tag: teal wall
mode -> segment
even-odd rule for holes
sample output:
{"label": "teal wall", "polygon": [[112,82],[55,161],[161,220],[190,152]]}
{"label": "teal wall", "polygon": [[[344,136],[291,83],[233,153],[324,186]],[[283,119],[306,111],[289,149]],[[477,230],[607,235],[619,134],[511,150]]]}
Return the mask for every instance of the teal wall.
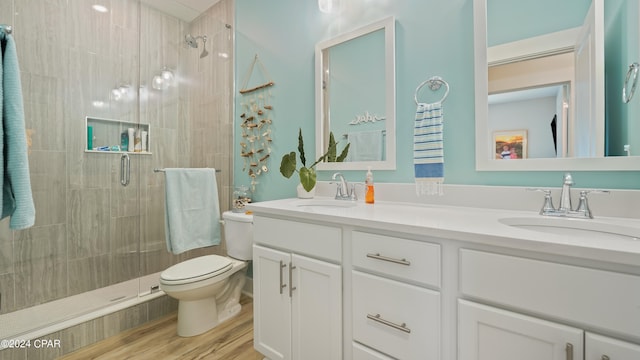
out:
{"label": "teal wall", "polygon": [[640,102],[635,95],[631,102],[624,104],[621,100],[621,94],[627,72],[631,63],[640,61],[639,57],[640,53],[637,41],[640,32],[637,17],[639,12],[638,1],[614,0],[608,0],[604,3],[605,7],[605,54],[606,100],[606,154],[614,156],[621,156],[625,155],[623,144],[630,144],[632,151],[637,150],[640,155],[640,127],[638,119],[640,119]]}
{"label": "teal wall", "polygon": [[[515,185],[522,186],[560,186],[561,172],[479,172],[475,171],[473,4],[473,0],[359,0],[343,1],[351,7],[339,15],[320,13],[315,0],[236,0],[236,84],[239,89],[256,53],[276,85],[270,88],[274,105],[273,148],[269,164],[269,172],[260,176],[254,201],[294,197],[297,178],[285,179],[279,172],[280,159],[284,153],[297,150],[297,129],[302,127],[309,159],[314,152],[315,105],[314,100],[314,49],[316,43],[362,26],[390,15],[396,17],[396,47],[397,169],[393,171],[378,171],[374,174],[376,182],[413,183],[412,146],[412,125],[415,114],[414,91],[423,80],[435,75],[443,77],[450,85],[451,91],[444,105],[445,135],[445,182],[451,184]],[[640,170],[631,172],[574,172],[574,178],[578,187],[617,188],[640,188]],[[235,184],[249,184],[248,174],[242,172],[242,161],[235,160]],[[346,178],[350,181],[364,181],[365,171],[347,171]],[[236,122],[235,157],[239,158],[239,128]],[[236,92],[236,109],[247,99]],[[328,180],[332,172],[319,172],[319,179]]]}

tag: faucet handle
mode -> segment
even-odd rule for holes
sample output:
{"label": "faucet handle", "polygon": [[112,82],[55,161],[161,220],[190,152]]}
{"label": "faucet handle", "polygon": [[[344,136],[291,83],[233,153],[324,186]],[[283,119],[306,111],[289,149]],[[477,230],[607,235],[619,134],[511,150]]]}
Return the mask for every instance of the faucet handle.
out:
{"label": "faucet handle", "polygon": [[528,188],[525,190],[530,191],[535,191],[542,192],[545,194],[544,198],[544,202],[542,207],[539,213],[542,215],[545,215],[555,211],[556,210],[554,206],[553,207],[553,202],[551,194],[551,190],[547,189],[537,188]]}
{"label": "faucet handle", "polygon": [[357,201],[356,189],[355,188],[358,183],[352,183],[351,186],[350,190],[349,199],[353,201]]}
{"label": "faucet handle", "polygon": [[331,181],[330,184],[335,184],[337,185],[335,199],[341,199],[343,196],[342,186],[341,182],[339,182]]}
{"label": "faucet handle", "polygon": [[605,194],[609,194],[610,192],[606,190],[593,190],[581,190],[580,193],[579,203],[575,211],[577,213],[583,214],[585,218],[586,217],[592,219],[593,215],[590,210],[588,202],[587,194],[592,193]]}

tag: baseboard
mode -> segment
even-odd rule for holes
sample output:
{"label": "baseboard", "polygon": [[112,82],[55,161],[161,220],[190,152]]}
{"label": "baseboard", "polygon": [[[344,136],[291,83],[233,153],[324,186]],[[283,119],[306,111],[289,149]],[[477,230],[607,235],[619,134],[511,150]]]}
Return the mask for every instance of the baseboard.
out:
{"label": "baseboard", "polygon": [[250,277],[246,277],[246,280],[242,290],[242,293],[252,298],[253,298],[253,279]]}

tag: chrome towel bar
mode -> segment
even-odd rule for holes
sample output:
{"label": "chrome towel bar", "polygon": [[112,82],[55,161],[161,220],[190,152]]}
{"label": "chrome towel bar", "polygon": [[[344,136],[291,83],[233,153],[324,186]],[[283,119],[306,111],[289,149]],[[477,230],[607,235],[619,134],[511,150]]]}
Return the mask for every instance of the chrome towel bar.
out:
{"label": "chrome towel bar", "polygon": [[[165,172],[165,169],[163,168],[155,168],[154,167],[153,172]],[[220,173],[222,171],[219,169],[215,169],[216,173]]]}

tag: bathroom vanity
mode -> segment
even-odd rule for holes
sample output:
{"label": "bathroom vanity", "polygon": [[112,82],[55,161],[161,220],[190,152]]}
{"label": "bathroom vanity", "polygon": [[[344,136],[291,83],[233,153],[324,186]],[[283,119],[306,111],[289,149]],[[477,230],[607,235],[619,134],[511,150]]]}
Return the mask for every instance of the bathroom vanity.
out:
{"label": "bathroom vanity", "polygon": [[317,198],[312,200],[287,199],[251,204],[250,209],[254,211],[254,266],[255,348],[269,359],[353,359],[566,360],[640,359],[640,220],[627,218],[551,219],[540,216],[534,211],[506,210],[377,201],[375,205]]}

